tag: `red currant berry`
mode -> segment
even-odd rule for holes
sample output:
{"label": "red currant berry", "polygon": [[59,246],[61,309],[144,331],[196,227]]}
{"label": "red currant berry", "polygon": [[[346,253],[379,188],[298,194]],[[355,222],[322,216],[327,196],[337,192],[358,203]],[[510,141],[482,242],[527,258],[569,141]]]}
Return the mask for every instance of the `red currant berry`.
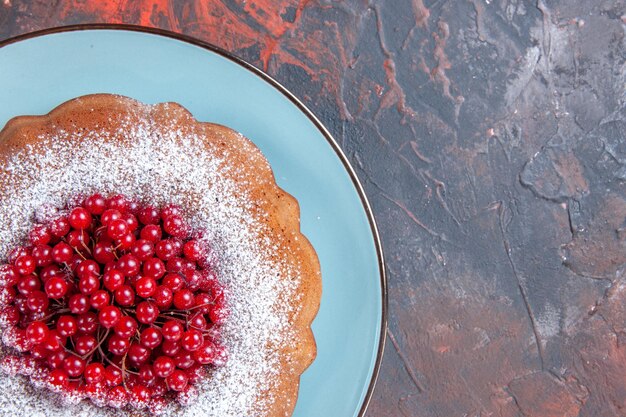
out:
{"label": "red currant berry", "polygon": [[44,267],[49,265],[53,262],[52,253],[52,248],[47,245],[38,245],[33,248],[32,256],[35,260],[37,267]]}
{"label": "red currant berry", "polygon": [[156,380],[156,376],[153,369],[152,365],[148,364],[145,364],[140,367],[139,372],[139,380],[146,386],[151,386]]}
{"label": "red currant berry", "polygon": [[157,306],[151,301],[145,301],[138,304],[136,308],[136,317],[139,322],[145,324],[150,324],[154,322],[157,318],[160,312]]}
{"label": "red currant berry", "polygon": [[135,293],[131,286],[126,285],[122,285],[122,286],[115,290],[114,295],[115,300],[119,305],[124,306],[130,306],[134,304],[135,298]]}
{"label": "red currant berry", "polygon": [[85,381],[89,384],[94,384],[99,382],[104,379],[105,370],[104,366],[100,363],[91,363],[85,367],[84,374]]}
{"label": "red currant berry", "polygon": [[192,261],[196,261],[202,257],[203,253],[203,246],[200,241],[194,240],[190,240],[184,244],[183,252],[186,258]]}
{"label": "red currant berry", "polygon": [[97,290],[91,295],[90,300],[91,307],[97,310],[100,310],[104,308],[109,305],[110,301],[110,292],[103,290]]}
{"label": "red currant berry", "polygon": [[151,277],[155,279],[159,279],[166,273],[165,266],[161,260],[157,258],[151,258],[144,261],[143,268],[143,274],[148,277]]}
{"label": "red currant berry", "polygon": [[182,272],[187,262],[183,259],[178,257],[173,257],[168,260],[166,264],[166,268],[167,272],[172,273],[178,273]]}
{"label": "red currant berry", "polygon": [[81,358],[77,356],[71,355],[64,359],[63,366],[64,369],[70,377],[75,377],[73,378],[79,377],[83,373],[85,366],[85,361]]}
{"label": "red currant berry", "polygon": [[192,329],[185,332],[181,340],[181,346],[186,350],[192,352],[200,348],[204,342],[203,334],[200,331]]}
{"label": "red currant berry", "polygon": [[135,256],[130,254],[126,254],[121,257],[118,262],[117,269],[128,277],[133,276],[138,274],[140,269],[140,264],[138,260]]}
{"label": "red currant berry", "polygon": [[138,327],[137,322],[132,317],[126,316],[122,316],[119,320],[115,326],[115,333],[119,336],[123,338],[127,339],[134,335]]}
{"label": "red currant berry", "polygon": [[112,221],[116,220],[121,219],[121,212],[117,210],[113,209],[108,209],[103,212],[103,213],[100,219],[100,223],[101,222],[103,226],[108,226]]}
{"label": "red currant berry", "polygon": [[80,279],[91,276],[99,276],[100,270],[98,263],[93,260],[89,259],[87,260],[83,260],[77,267],[75,271],[76,274]]}
{"label": "red currant berry", "polygon": [[180,216],[172,215],[166,217],[163,221],[163,230],[168,234],[174,237],[184,239],[189,235],[189,231],[188,227]]}
{"label": "red currant berry", "polygon": [[131,253],[140,261],[144,261],[150,258],[154,255],[154,244],[147,240],[143,239],[139,239],[134,244],[131,249]]}
{"label": "red currant berry", "polygon": [[25,315],[31,313],[27,306],[27,296],[22,294],[15,296],[14,304],[21,314]]}
{"label": "red currant berry", "polygon": [[162,343],[161,348],[161,350],[164,354],[168,356],[173,357],[178,354],[181,350],[181,346],[179,342],[177,341],[172,341],[166,340]]}
{"label": "red currant berry", "polygon": [[178,274],[176,273],[168,273],[163,279],[162,281],[163,285],[164,285],[168,287],[174,292],[181,290],[184,286],[184,281],[182,277]]}
{"label": "red currant berry", "polygon": [[104,267],[103,272],[105,273],[110,271],[116,269],[117,265],[117,263],[112,261],[105,264]]}
{"label": "red currant berry", "polygon": [[89,311],[78,316],[77,320],[78,332],[84,334],[91,334],[95,333],[98,327],[98,319],[95,313]]}
{"label": "red currant berry", "polygon": [[151,387],[153,391],[153,403],[156,399],[160,399],[157,397],[161,397],[167,393],[168,389],[164,379],[156,377],[155,376],[155,381]]}
{"label": "red currant berry", "polygon": [[105,211],[106,207],[106,203],[104,197],[97,193],[88,197],[85,201],[83,205],[87,211],[93,215],[101,215]]}
{"label": "red currant berry", "polygon": [[119,239],[116,239],[115,242],[117,248],[125,251],[131,249],[134,244],[135,244],[136,240],[135,235],[131,233],[127,233]]}
{"label": "red currant berry", "polygon": [[132,363],[137,366],[144,364],[150,357],[153,352],[149,349],[133,342],[129,348],[127,356]]}
{"label": "red currant berry", "polygon": [[117,386],[122,383],[123,378],[121,370],[115,366],[110,365],[105,368],[104,377],[104,381],[107,386],[112,387]]}
{"label": "red currant berry", "polygon": [[166,217],[171,216],[182,216],[183,213],[181,208],[177,205],[173,204],[169,204],[162,208],[160,212],[160,216],[163,221]]}
{"label": "red currant berry", "polygon": [[53,277],[47,280],[44,285],[45,291],[48,297],[54,299],[59,299],[64,297],[67,293],[69,289],[69,286],[65,279],[57,276],[58,277]]}
{"label": "red currant berry", "polygon": [[154,244],[160,241],[162,237],[162,231],[159,225],[148,225],[143,227],[140,233],[140,238],[148,241]]}
{"label": "red currant berry", "polygon": [[84,256],[81,256],[81,255],[77,253],[73,255],[71,260],[67,263],[67,267],[74,273],[82,261],[84,260]]}
{"label": "red currant berry", "polygon": [[40,345],[35,345],[30,351],[30,355],[32,358],[41,360],[42,359],[46,359],[50,353],[43,345],[39,344]]}
{"label": "red currant berry", "polygon": [[48,307],[49,303],[49,299],[45,293],[41,291],[33,291],[28,295],[27,300],[27,305],[30,310],[37,313],[45,311]]}
{"label": "red currant berry", "polygon": [[22,352],[30,350],[35,344],[28,338],[26,334],[26,330],[17,328],[19,329],[15,329],[11,339],[8,344],[9,347],[13,347]]}
{"label": "red currant berry", "polygon": [[124,283],[125,279],[123,274],[119,270],[113,269],[104,273],[103,278],[103,283],[105,287],[110,291],[114,291],[121,287]]}
{"label": "red currant berry", "polygon": [[162,310],[166,309],[170,307],[173,301],[173,294],[172,290],[168,287],[163,285],[157,286],[157,287],[153,296],[154,300],[158,307]]}
{"label": "red currant berry", "polygon": [[48,337],[49,333],[49,329],[44,323],[40,322],[34,322],[30,323],[26,329],[26,333],[25,335],[31,343],[35,344],[44,342],[47,337]]}
{"label": "red currant berry", "polygon": [[107,348],[108,346],[108,351],[115,355],[121,356],[125,354],[128,350],[130,346],[130,342],[128,338],[123,338],[116,334],[114,334],[109,338]]}
{"label": "red currant berry", "polygon": [[208,325],[203,313],[199,312],[194,312],[196,313],[192,314],[188,320],[188,327],[192,328],[196,330],[202,331],[202,332],[206,330]]}
{"label": "red currant berry", "polygon": [[182,263],[181,270],[181,272],[185,273],[186,272],[190,270],[196,270],[197,266],[196,263],[188,260],[184,259]]}
{"label": "red currant berry", "polygon": [[205,365],[210,364],[214,361],[216,354],[215,347],[213,342],[206,340],[200,348],[192,353],[194,360],[200,364]]}
{"label": "red currant berry", "polygon": [[174,300],[173,298],[174,306],[178,309],[182,310],[186,310],[194,306],[195,302],[195,299],[192,291],[186,289],[182,289],[174,294]]}
{"label": "red currant berry", "polygon": [[162,332],[163,338],[167,341],[177,341],[182,337],[184,330],[182,323],[176,320],[169,320],[164,324],[162,328]]}
{"label": "red currant berry", "polygon": [[86,250],[87,246],[89,242],[89,237],[87,233],[83,230],[71,230],[67,235],[66,240],[69,245],[76,250],[81,251],[81,253]]}
{"label": "red currant berry", "polygon": [[68,353],[64,350],[58,350],[60,351],[52,352],[48,357],[47,362],[51,369],[55,369],[60,368],[63,366],[63,360],[67,357]]}
{"label": "red currant berry", "polygon": [[70,298],[68,304],[69,309],[72,313],[77,315],[86,313],[90,307],[89,298],[82,294],[73,294]]}
{"label": "red currant berry", "polygon": [[38,278],[32,274],[21,279],[17,284],[17,288],[20,293],[24,295],[28,295],[34,291],[41,289],[41,284]]}
{"label": "red currant berry", "polygon": [[117,194],[110,197],[106,199],[106,205],[109,209],[113,209],[117,210],[122,213],[128,211],[130,206],[130,202],[124,195]]}
{"label": "red currant berry", "polygon": [[100,382],[91,383],[87,383],[82,389],[85,397],[91,399],[95,404],[100,405],[104,405],[105,399],[106,387],[105,389],[105,384],[102,379]]}
{"label": "red currant berry", "polygon": [[130,232],[128,225],[125,220],[121,219],[112,220],[107,227],[107,235],[112,239],[121,239],[125,235]]}
{"label": "red currant berry", "polygon": [[69,378],[67,372],[61,369],[55,369],[49,373],[48,379],[49,383],[54,386],[60,388],[67,388],[69,384]]}
{"label": "red currant berry", "polygon": [[107,394],[107,399],[110,406],[114,408],[118,408],[118,409],[123,407],[127,404],[128,400],[128,394],[126,390],[123,386],[116,386],[111,389]]}
{"label": "red currant berry", "polygon": [[201,257],[196,261],[198,266],[204,270],[208,270],[214,267],[214,259],[211,255],[211,252],[207,247],[203,248],[203,253]]}
{"label": "red currant berry", "polygon": [[90,213],[86,209],[82,207],[75,207],[70,213],[68,220],[71,227],[77,230],[87,229],[91,225],[92,221],[92,217]]}
{"label": "red currant berry", "polygon": [[229,313],[228,309],[222,304],[216,302],[216,304],[212,306],[209,312],[210,319],[213,323],[220,324],[224,323],[228,317]]}
{"label": "red currant berry", "polygon": [[84,356],[91,352],[96,347],[97,343],[96,338],[91,335],[81,335],[76,338],[74,345],[75,350],[79,355]]}
{"label": "red currant berry", "polygon": [[187,386],[188,382],[188,378],[183,370],[175,370],[171,375],[166,378],[166,382],[169,388],[175,391],[179,392],[184,390]]}
{"label": "red currant berry", "polygon": [[141,205],[138,201],[134,200],[133,200],[129,202],[128,213],[129,213],[136,217],[138,215],[139,211],[142,206]]}
{"label": "red currant berry", "polygon": [[177,368],[182,369],[188,369],[192,367],[194,365],[195,361],[191,353],[187,352],[180,352],[173,358],[175,364]]}
{"label": "red currant berry", "polygon": [[47,349],[52,352],[60,351],[66,345],[67,338],[60,335],[57,330],[50,330],[49,334],[45,341],[41,345]]}
{"label": "red currant berry", "polygon": [[50,231],[53,236],[60,238],[64,236],[69,233],[70,229],[70,225],[67,217],[60,217],[50,222]]}
{"label": "red currant berry", "polygon": [[74,316],[67,315],[63,315],[58,318],[56,326],[56,329],[61,336],[68,337],[72,336],[76,334],[78,330],[78,326],[77,321]]}
{"label": "red currant berry", "polygon": [[184,274],[187,288],[192,291],[197,291],[200,287],[201,281],[202,283],[203,278],[202,274],[198,271],[193,269],[189,269],[185,271],[184,270]]}
{"label": "red currant berry", "polygon": [[19,247],[12,249],[8,256],[8,262],[11,264],[15,264],[15,261],[20,257],[25,255],[29,255],[32,248],[32,247],[28,248],[22,247]]}
{"label": "red currant berry", "polygon": [[63,278],[66,274],[58,265],[54,264],[42,268],[39,274],[41,280],[44,284],[50,279],[55,277],[59,277]]}
{"label": "red currant berry", "polygon": [[148,327],[141,332],[140,339],[140,343],[147,348],[152,349],[158,347],[161,343],[163,339],[160,331],[156,328],[152,327]]}
{"label": "red currant berry", "polygon": [[195,295],[195,309],[199,312],[203,314],[207,314],[213,301],[213,297],[210,294],[202,292],[204,293],[199,293]]}
{"label": "red currant berry", "polygon": [[5,264],[0,267],[0,280],[2,283],[2,285],[10,286],[14,286],[19,282],[20,276],[16,268],[12,265]]}
{"label": "red currant berry", "polygon": [[53,247],[52,252],[52,258],[54,262],[61,263],[65,263],[69,262],[72,257],[74,252],[71,246],[64,242],[59,242]]}
{"label": "red currant berry", "polygon": [[99,287],[100,281],[96,275],[88,275],[80,278],[79,282],[79,286],[80,292],[86,295],[90,295],[97,291]]}
{"label": "red currant berry", "polygon": [[99,313],[98,317],[100,324],[104,327],[108,329],[113,327],[117,325],[122,317],[122,314],[119,308],[115,306],[108,305],[102,308]]}
{"label": "red currant berry", "polygon": [[154,374],[158,377],[165,378],[171,375],[174,371],[176,367],[173,359],[167,356],[160,356],[156,358],[153,364]]}
{"label": "red currant berry", "polygon": [[20,318],[20,313],[18,309],[14,306],[8,306],[0,310],[0,327],[4,328],[14,326],[19,322]]}
{"label": "red currant berry", "polygon": [[22,255],[15,260],[15,267],[18,273],[22,275],[27,275],[31,274],[35,271],[36,265],[36,261],[32,256],[28,255]]}
{"label": "red currant berry", "polygon": [[122,214],[122,218],[126,223],[130,232],[133,232],[137,230],[139,226],[139,223],[137,219],[134,215],[130,213]]}
{"label": "red currant berry", "polygon": [[24,324],[29,323],[35,321],[40,321],[44,319],[46,315],[45,312],[36,312],[29,309],[27,305],[26,306],[26,311],[24,314],[24,318],[23,322]]}
{"label": "red currant berry", "polygon": [[35,225],[29,234],[29,239],[32,245],[47,245],[50,241],[52,237],[48,227],[43,225],[39,224]]}
{"label": "red currant berry", "polygon": [[218,366],[223,366],[226,362],[228,355],[227,351],[225,347],[221,345],[215,345],[215,358],[213,362],[213,365]]}
{"label": "red currant berry", "polygon": [[158,258],[162,259],[162,260],[166,261],[176,256],[177,252],[176,247],[172,239],[166,239],[158,242],[155,247],[155,252]]}
{"label": "red currant berry", "polygon": [[145,225],[153,225],[158,224],[159,220],[159,213],[157,209],[151,206],[146,206],[139,210],[138,217],[140,222]]}
{"label": "red currant berry", "polygon": [[7,287],[3,287],[5,288],[0,287],[0,305],[5,305],[10,304],[14,301],[16,294],[15,288],[11,286]]}
{"label": "red currant berry", "polygon": [[141,277],[137,280],[135,284],[135,288],[137,295],[144,298],[148,298],[154,295],[157,288],[157,284],[154,278],[146,276],[145,277]]}
{"label": "red currant berry", "polygon": [[136,385],[132,388],[131,393],[134,401],[141,403],[147,403],[150,399],[152,391],[146,386],[140,385]]}
{"label": "red currant berry", "polygon": [[183,256],[184,243],[181,239],[174,237],[173,237],[169,239],[171,240],[174,247],[175,252],[177,257]]}
{"label": "red currant berry", "polygon": [[115,253],[114,249],[108,241],[101,241],[96,243],[93,250],[93,256],[96,261],[102,264],[107,264],[105,263],[111,262],[115,260]]}

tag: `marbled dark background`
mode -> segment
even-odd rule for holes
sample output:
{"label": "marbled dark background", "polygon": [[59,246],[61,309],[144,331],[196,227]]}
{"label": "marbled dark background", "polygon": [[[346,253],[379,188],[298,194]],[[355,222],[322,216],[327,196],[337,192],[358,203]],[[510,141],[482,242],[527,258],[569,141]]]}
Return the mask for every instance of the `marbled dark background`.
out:
{"label": "marbled dark background", "polygon": [[423,0],[351,1],[279,0],[247,1],[103,0],[1,0],[0,5],[0,39],[38,29],[74,23],[99,22],[133,23],[185,33],[218,45],[262,68],[291,90],[320,117],[341,144],[365,186],[380,226],[389,274],[390,315],[387,350],[368,416],[585,416],[596,417],[626,415],[626,40],[626,2],[622,0]]}

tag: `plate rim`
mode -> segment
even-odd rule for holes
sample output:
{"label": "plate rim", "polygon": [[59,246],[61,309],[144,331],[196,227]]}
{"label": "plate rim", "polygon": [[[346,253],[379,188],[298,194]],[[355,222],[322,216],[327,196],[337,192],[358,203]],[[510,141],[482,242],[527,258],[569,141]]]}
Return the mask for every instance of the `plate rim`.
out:
{"label": "plate rim", "polygon": [[289,90],[267,73],[230,52],[211,43],[188,35],[164,29],[130,24],[108,23],[85,23],[52,27],[26,33],[0,40],[0,48],[22,41],[53,34],[78,31],[95,30],[116,30],[148,34],[170,38],[197,46],[217,54],[242,67],[271,85],[295,105],[312,122],[329,144],[347,172],[356,190],[366,215],[374,241],[380,275],[380,281],[382,300],[381,326],[375,364],[366,393],[358,413],[358,417],[364,416],[371,401],[374,389],[379,376],[385,346],[388,323],[388,302],[387,279],[382,246],[379,231],[369,202],[363,187],[347,157],[337,142],[329,131],[308,107]]}

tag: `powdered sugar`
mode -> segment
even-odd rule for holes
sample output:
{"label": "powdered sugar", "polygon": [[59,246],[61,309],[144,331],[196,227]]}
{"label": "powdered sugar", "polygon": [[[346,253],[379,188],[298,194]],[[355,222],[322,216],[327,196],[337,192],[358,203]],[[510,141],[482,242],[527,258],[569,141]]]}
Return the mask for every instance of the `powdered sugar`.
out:
{"label": "powdered sugar", "polygon": [[[292,294],[298,282],[297,272],[271,260],[268,254],[274,253],[280,243],[261,238],[264,227],[253,202],[240,185],[238,171],[245,168],[230,165],[227,153],[219,157],[213,148],[204,146],[202,138],[141,118],[139,124],[133,116],[133,122],[115,121],[123,127],[115,133],[97,129],[86,132],[58,132],[52,137],[40,138],[40,143],[25,148],[11,158],[0,176],[0,199],[0,258],[5,260],[9,250],[19,244],[36,219],[49,218],[70,199],[93,192],[120,193],[156,204],[177,203],[184,207],[194,228],[205,231],[205,237],[212,247],[220,280],[225,285],[231,315],[223,327],[224,342],[229,352],[228,362],[197,385],[197,395],[184,398],[184,405],[173,403],[162,410],[164,415],[185,417],[214,416],[226,417],[262,415],[273,399],[258,396],[270,387],[277,371],[278,356],[270,346],[278,346],[290,339],[287,304],[280,302]],[[127,416],[128,412],[105,407],[101,409],[88,400],[72,404],[55,393],[34,386],[26,377],[2,374],[0,378],[0,416],[28,415],[35,416]]]}

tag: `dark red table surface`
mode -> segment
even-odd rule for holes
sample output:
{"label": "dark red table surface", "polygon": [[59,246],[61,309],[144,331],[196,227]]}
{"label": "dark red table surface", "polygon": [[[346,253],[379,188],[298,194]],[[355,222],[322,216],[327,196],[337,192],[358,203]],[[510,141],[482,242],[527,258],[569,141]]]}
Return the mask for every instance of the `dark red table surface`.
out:
{"label": "dark red table surface", "polygon": [[320,117],[342,146],[363,182],[378,221],[386,257],[389,285],[389,324],[387,348],[368,416],[626,416],[626,89],[625,43],[626,3],[622,0],[470,0],[307,1],[289,0],[87,1],[1,0],[0,5],[0,39],[35,30],[68,24],[102,22],[142,24],[181,32],[215,44],[265,70],[293,92]]}

